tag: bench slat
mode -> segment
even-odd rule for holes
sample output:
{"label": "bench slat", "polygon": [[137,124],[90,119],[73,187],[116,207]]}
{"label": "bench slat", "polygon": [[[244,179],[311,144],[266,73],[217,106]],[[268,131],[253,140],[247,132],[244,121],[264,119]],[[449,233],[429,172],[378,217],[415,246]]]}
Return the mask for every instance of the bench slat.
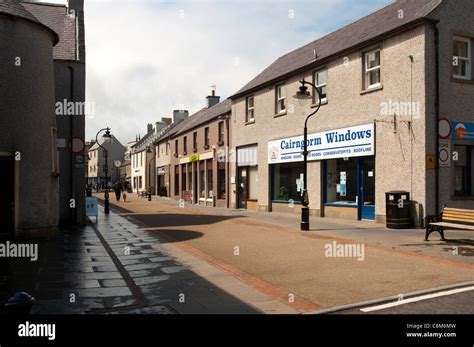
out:
{"label": "bench slat", "polygon": [[460,217],[444,216],[443,214],[443,221],[449,220],[452,221],[457,221],[461,222],[472,223],[474,224],[474,219],[472,218],[464,218]]}
{"label": "bench slat", "polygon": [[447,214],[451,215],[466,216],[474,217],[474,212],[472,213],[456,212],[449,211],[445,211],[444,210],[443,215]]}
{"label": "bench slat", "polygon": [[440,222],[438,223],[429,223],[432,225],[441,226],[449,228],[459,229],[474,230],[474,226],[465,225],[461,224],[451,223]]}
{"label": "bench slat", "polygon": [[444,208],[443,211],[448,211],[459,212],[463,212],[470,213],[474,212],[474,210],[463,209],[449,208]]}

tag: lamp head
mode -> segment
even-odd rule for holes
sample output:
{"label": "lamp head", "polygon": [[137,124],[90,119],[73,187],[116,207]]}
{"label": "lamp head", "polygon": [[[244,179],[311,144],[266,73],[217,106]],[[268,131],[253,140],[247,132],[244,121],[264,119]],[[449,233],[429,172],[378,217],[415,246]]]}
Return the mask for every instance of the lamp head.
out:
{"label": "lamp head", "polygon": [[304,80],[300,82],[301,84],[298,91],[294,97],[295,99],[302,100],[312,99],[311,93],[309,92],[307,86],[306,88],[306,83]]}

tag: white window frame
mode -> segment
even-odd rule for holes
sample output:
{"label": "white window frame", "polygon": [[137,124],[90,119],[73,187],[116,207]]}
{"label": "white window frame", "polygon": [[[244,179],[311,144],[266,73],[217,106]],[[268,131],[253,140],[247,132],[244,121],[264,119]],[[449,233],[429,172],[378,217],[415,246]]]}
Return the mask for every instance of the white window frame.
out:
{"label": "white window frame", "polygon": [[[249,123],[254,122],[255,120],[255,99],[253,95],[252,96],[248,96],[246,99],[246,122]],[[250,106],[250,99],[252,99],[252,106]],[[252,117],[249,116],[249,114],[251,111]]]}
{"label": "white window frame", "polygon": [[[377,88],[381,86],[381,49],[379,48],[364,53],[364,81],[365,85],[364,86],[366,90]],[[368,56],[374,53],[378,53],[379,55],[379,65],[371,68],[368,67]],[[378,83],[371,85],[370,82],[370,72],[375,71],[379,69],[379,79],[380,79]]]}
{"label": "white window frame", "polygon": [[[321,69],[313,72],[313,82],[316,87],[320,90],[325,86],[327,90],[327,86],[328,70],[326,69]],[[317,78],[318,74],[322,72],[325,72],[326,74],[326,82],[320,84],[318,79]],[[318,95],[316,91],[315,90],[314,95],[313,102],[316,103],[318,102],[317,97]],[[326,103],[328,98],[326,93],[326,97],[321,99],[321,103]]]}
{"label": "white window frame", "polygon": [[[275,102],[276,100],[275,106],[275,110],[277,115],[282,114],[286,112],[286,91],[285,84],[281,84],[276,86],[275,97]],[[279,110],[279,105],[281,101],[283,101],[284,107],[283,109]]]}
{"label": "white window frame", "polygon": [[471,39],[467,37],[455,36],[454,35],[453,42],[453,47],[454,45],[454,41],[464,42],[468,44],[467,54],[468,56],[466,57],[454,56],[454,50],[453,53],[453,57],[457,58],[458,60],[462,60],[467,62],[466,71],[467,76],[460,75],[456,75],[453,71],[453,77],[457,79],[468,80],[470,80],[472,71],[471,69],[472,55],[472,43]]}

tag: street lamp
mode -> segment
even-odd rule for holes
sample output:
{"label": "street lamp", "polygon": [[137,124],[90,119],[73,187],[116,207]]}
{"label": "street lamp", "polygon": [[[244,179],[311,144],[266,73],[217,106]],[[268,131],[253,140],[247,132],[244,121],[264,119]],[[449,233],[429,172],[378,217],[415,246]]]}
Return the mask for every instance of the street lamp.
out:
{"label": "street lamp", "polygon": [[[152,195],[151,178],[150,179],[151,171],[151,162],[155,160],[155,155],[153,155],[152,159],[150,159],[148,166],[149,166],[148,179],[149,186],[148,191],[149,191],[148,196],[148,201],[152,201]],[[154,153],[153,149],[149,146],[147,146],[146,151],[146,153]]]}
{"label": "street lamp", "polygon": [[304,132],[304,152],[303,150],[304,164],[303,199],[302,208],[301,231],[310,231],[309,210],[309,198],[307,188],[307,167],[308,145],[308,134],[307,125],[309,118],[316,114],[319,110],[321,105],[321,94],[319,90],[313,83],[305,81],[305,79],[299,82],[301,84],[298,91],[294,97],[296,99],[301,100],[305,100],[312,99],[312,96],[308,89],[306,85],[312,86],[318,95],[318,103],[316,107],[315,111],[308,115],[305,121]]}
{"label": "street lamp", "polygon": [[104,206],[104,211],[105,215],[110,213],[109,202],[108,181],[108,152],[106,148],[102,146],[98,140],[99,135],[102,131],[106,131],[102,138],[110,139],[111,137],[110,130],[112,130],[108,127],[103,129],[102,129],[97,133],[96,138],[96,142],[100,148],[104,149],[105,159],[105,163],[104,167],[106,184],[105,182]]}

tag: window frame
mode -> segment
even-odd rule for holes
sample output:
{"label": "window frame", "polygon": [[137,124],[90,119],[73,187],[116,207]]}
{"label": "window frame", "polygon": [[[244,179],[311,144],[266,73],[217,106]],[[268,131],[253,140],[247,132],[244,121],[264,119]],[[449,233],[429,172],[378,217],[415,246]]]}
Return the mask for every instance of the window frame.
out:
{"label": "window frame", "polygon": [[204,145],[205,147],[209,147],[210,145],[209,131],[209,127],[205,127],[204,130]]}
{"label": "window frame", "polygon": [[184,136],[183,139],[183,153],[184,155],[187,154],[187,136]]}
{"label": "window frame", "polygon": [[225,128],[224,121],[219,121],[218,126],[218,141],[219,143],[223,143],[224,142],[225,134]]}
{"label": "window frame", "polygon": [[[275,86],[275,115],[282,115],[286,113],[287,112],[286,103],[286,87],[286,83],[282,83]],[[279,109],[279,105],[282,100],[283,102],[283,106],[285,107],[280,110]],[[283,91],[283,96],[280,95],[280,91]]]}
{"label": "window frame", "polygon": [[[376,48],[371,50],[363,52],[363,80],[364,90],[370,90],[374,89],[379,88],[382,86],[382,71],[381,67],[382,63],[381,54],[381,48]],[[369,68],[368,67],[368,56],[373,53],[378,53],[379,55],[379,65],[375,67]],[[373,71],[377,71],[375,70],[379,70],[379,82],[375,84],[371,85],[370,82],[370,73]]]}
{"label": "window frame", "polygon": [[[246,97],[246,123],[254,123],[255,121],[255,99],[254,95],[253,95]],[[252,105],[250,108],[250,101],[249,103],[250,98],[252,101]],[[249,117],[249,114],[251,111],[252,117]]]}
{"label": "window frame", "polygon": [[[326,87],[326,97],[321,99],[321,104],[323,104],[328,102],[327,89],[328,70],[326,67],[313,71],[313,83],[320,91],[324,87]],[[325,72],[326,74],[326,82],[323,84],[319,84],[316,77],[320,72]],[[318,100],[317,99],[316,97],[317,95],[316,91],[313,91],[313,104],[316,104]]]}
{"label": "window frame", "polygon": [[[467,62],[466,67],[466,71],[467,75],[465,76],[460,75],[456,75],[454,71],[452,77],[456,79],[464,80],[468,81],[472,79],[472,39],[468,37],[458,36],[454,36],[453,39],[453,58],[457,58],[459,60],[463,60]],[[467,51],[467,57],[463,57],[457,56],[454,55],[454,43],[455,41],[462,42],[464,42],[468,44]],[[455,66],[452,67],[455,68]]]}

